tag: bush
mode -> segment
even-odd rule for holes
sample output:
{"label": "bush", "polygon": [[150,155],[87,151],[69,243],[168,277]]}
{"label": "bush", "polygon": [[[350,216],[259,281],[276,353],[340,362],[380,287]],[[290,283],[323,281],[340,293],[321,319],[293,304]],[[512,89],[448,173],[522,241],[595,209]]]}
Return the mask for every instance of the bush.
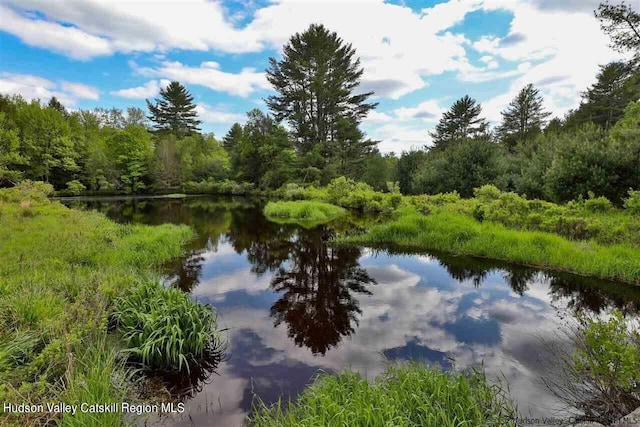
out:
{"label": "bush", "polygon": [[86,187],[78,180],[74,180],[67,182],[67,192],[72,195],[79,195],[86,190]]}
{"label": "bush", "polygon": [[27,200],[35,202],[41,202],[47,199],[47,197],[53,193],[53,185],[39,181],[26,180],[19,183],[15,187],[0,190],[0,200],[10,202],[19,202],[23,200]]}
{"label": "bush", "polygon": [[246,182],[239,183],[234,181],[228,180],[216,182],[211,179],[198,182],[191,181],[187,182],[183,185],[183,191],[189,194],[208,194],[231,195],[246,195],[252,193],[255,188],[252,183]]}
{"label": "bush", "polygon": [[212,358],[219,358],[223,347],[219,332],[216,326],[216,316],[214,310],[208,305],[192,301],[188,295],[178,289],[164,286],[156,282],[147,282],[135,288],[132,292],[116,301],[116,308],[113,318],[128,347],[126,351],[132,359],[140,362],[145,369],[176,371],[190,370],[191,365],[199,366],[210,362]]}
{"label": "bush", "polygon": [[640,214],[640,191],[629,190],[628,195],[630,196],[624,200],[624,208],[635,214]]}
{"label": "bush", "polygon": [[269,407],[263,404],[254,409],[249,424],[257,427],[320,426],[421,426],[426,427],[455,426],[516,426],[516,412],[514,405],[498,385],[488,385],[484,374],[476,370],[459,373],[449,373],[413,362],[405,365],[390,365],[385,373],[371,382],[363,378],[359,374],[348,371],[337,375],[322,375],[304,391],[295,403],[291,402],[285,410],[281,401]]}
{"label": "bush", "polygon": [[485,185],[474,189],[473,192],[475,197],[485,202],[496,200],[501,196],[502,192],[496,186],[492,185]]}
{"label": "bush", "polygon": [[550,354],[545,356],[557,361],[554,365],[549,367],[550,371],[543,378],[548,388],[561,399],[584,414],[578,421],[585,420],[598,422],[606,425],[610,425],[640,406],[640,353],[638,349],[640,345],[640,328],[637,320],[627,321],[620,312],[614,311],[608,319],[599,318],[592,315],[580,314],[576,327],[565,326],[564,332],[572,343],[573,351],[568,351],[552,342],[547,342],[546,347]]}
{"label": "bush", "polygon": [[596,213],[605,213],[613,209],[613,205],[607,198],[602,196],[596,198],[593,192],[589,192],[589,199],[584,202],[584,206],[588,211]]}

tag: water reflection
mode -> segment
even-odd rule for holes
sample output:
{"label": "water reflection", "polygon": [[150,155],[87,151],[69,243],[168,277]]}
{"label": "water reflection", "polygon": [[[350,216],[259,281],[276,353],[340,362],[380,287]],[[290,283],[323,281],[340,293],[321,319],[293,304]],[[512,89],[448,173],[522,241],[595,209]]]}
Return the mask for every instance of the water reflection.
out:
{"label": "water reflection", "polygon": [[355,296],[357,294],[372,295],[368,288],[377,282],[357,263],[362,252],[357,248],[331,248],[327,243],[334,234],[325,227],[320,227],[313,230],[300,231],[296,239],[291,242],[289,261],[285,267],[280,267],[271,282],[271,289],[282,296],[273,304],[270,311],[276,326],[286,323],[288,334],[297,345],[309,348],[313,354],[319,353],[324,355],[329,348],[337,345],[343,337],[351,335],[362,311]]}
{"label": "water reflection", "polygon": [[354,220],[309,230],[271,223],[262,216],[259,203],[230,199],[189,198],[181,201],[167,200],[102,202],[83,205],[102,210],[116,220],[155,224],[169,222],[190,224],[198,234],[189,255],[166,266],[171,281],[201,301],[211,303],[218,311],[220,323],[229,328],[228,360],[220,364],[216,375],[199,379],[188,388],[187,413],[162,420],[167,425],[241,425],[256,395],[267,403],[296,396],[318,371],[335,371],[350,367],[372,377],[383,371],[388,360],[418,359],[449,369],[483,363],[489,377],[505,376],[522,415],[561,416],[557,402],[538,380],[545,364],[540,338],[553,336],[565,318],[581,311],[606,312],[615,307],[634,314],[640,310],[640,288],[559,273],[552,273],[491,261],[437,254],[408,254],[392,250],[378,251],[356,248],[333,248],[326,243],[333,233],[341,233],[354,228]]}

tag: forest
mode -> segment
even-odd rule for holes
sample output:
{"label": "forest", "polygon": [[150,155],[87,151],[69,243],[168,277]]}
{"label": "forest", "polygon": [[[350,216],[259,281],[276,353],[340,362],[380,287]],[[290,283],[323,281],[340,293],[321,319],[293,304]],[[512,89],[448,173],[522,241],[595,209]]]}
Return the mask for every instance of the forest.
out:
{"label": "forest", "polygon": [[[57,100],[26,100],[18,96],[0,96],[0,186],[10,187],[23,180],[40,180],[52,184],[59,194],[125,194],[185,192],[230,193],[277,189],[287,183],[324,186],[340,175],[368,184],[376,190],[385,191],[396,181],[403,194],[434,194],[455,191],[463,197],[472,197],[474,188],[489,184],[533,198],[559,202],[603,196],[620,206],[630,189],[638,189],[640,178],[640,139],[637,132],[640,121],[640,77],[638,55],[639,37],[615,25],[615,10],[601,9],[602,28],[611,34],[614,48],[637,54],[629,61],[603,64],[592,86],[584,89],[581,102],[564,117],[550,117],[539,89],[530,84],[523,88],[502,113],[502,122],[493,128],[482,115],[482,105],[465,93],[445,112],[430,135],[432,143],[427,145],[427,132],[425,128],[425,146],[398,153],[381,154],[374,142],[360,128],[361,122],[376,106],[371,93],[357,92],[363,70],[354,48],[322,25],[313,25],[305,32],[294,35],[284,48],[282,60],[271,58],[267,74],[275,94],[265,99],[270,111],[250,110],[244,124],[235,123],[223,137],[201,132],[193,98],[185,86],[176,81],[161,90],[159,98],[147,101],[147,111],[133,107],[124,112],[115,108],[69,111]],[[312,56],[321,59],[331,58],[340,66],[330,69],[322,66],[311,70],[307,64]]]}
{"label": "forest", "polygon": [[[561,374],[535,377],[581,421],[613,423],[640,407],[640,330],[638,320],[640,265],[640,14],[625,3],[603,2],[594,13],[622,60],[601,65],[593,84],[582,91],[580,103],[562,117],[553,117],[545,106],[543,88],[527,83],[503,110],[499,124],[489,123],[474,95],[461,93],[432,130],[424,129],[424,146],[386,154],[362,129],[365,118],[377,108],[374,93],[360,90],[364,70],[354,46],[324,25],[314,24],[287,39],[280,58],[271,58],[265,75],[272,88],[265,110],[252,109],[224,135],[205,133],[193,94],[180,81],[171,81],[141,108],[77,110],[63,105],[59,99],[25,99],[18,95],[0,95],[0,399],[8,405],[0,417],[1,425],[114,426],[149,420],[120,412],[70,414],[20,408],[48,403],[171,402],[192,405],[184,419],[167,418],[177,424],[203,412],[208,426],[237,395],[243,400],[232,410],[245,426],[334,425],[482,425],[515,426],[524,424],[509,385],[489,375],[470,353],[500,365],[520,357],[509,374],[520,392],[533,384],[520,381],[523,373],[538,375],[527,336],[551,330],[552,353],[541,360]],[[370,378],[344,362],[367,362],[383,359],[384,368]],[[565,319],[573,321],[566,337],[559,339]],[[216,395],[215,411],[200,402]],[[437,358],[435,364],[419,363],[424,355]],[[260,197],[192,197],[188,195],[224,195]],[[311,365],[294,358],[309,353]],[[468,366],[458,369],[455,351]],[[338,353],[360,341],[353,353]],[[389,363],[394,355],[409,363]],[[539,391],[524,390],[526,400]]]}

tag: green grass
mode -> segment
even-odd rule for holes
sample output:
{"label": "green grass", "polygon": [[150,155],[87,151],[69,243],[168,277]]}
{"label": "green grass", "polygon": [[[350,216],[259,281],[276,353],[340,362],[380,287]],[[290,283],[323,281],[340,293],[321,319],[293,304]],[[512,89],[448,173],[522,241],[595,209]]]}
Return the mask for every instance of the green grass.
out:
{"label": "green grass", "polygon": [[215,313],[211,306],[193,301],[190,296],[178,289],[166,287],[156,281],[149,281],[117,300],[114,316],[127,347],[126,351],[132,359],[140,361],[145,370],[162,370],[189,371],[191,366],[200,366],[205,359],[218,358],[224,347],[217,328]]}
{"label": "green grass", "polygon": [[282,201],[280,202],[269,202],[264,209],[265,216],[271,221],[283,223],[294,223],[309,227],[330,222],[347,213],[343,208],[327,203],[316,201]]}
{"label": "green grass", "polygon": [[554,234],[537,231],[514,230],[493,222],[479,222],[464,214],[447,211],[440,211],[425,215],[409,208],[398,211],[394,219],[382,224],[372,226],[366,233],[347,237],[337,241],[338,244],[355,244],[377,247],[390,245],[411,250],[436,250],[459,255],[467,255],[501,260],[531,266],[567,271],[575,273],[636,284],[640,284],[640,250],[636,247],[626,244],[604,246],[592,241],[573,241]]}
{"label": "green grass", "polygon": [[514,405],[499,385],[488,385],[483,373],[476,371],[469,371],[465,373],[446,373],[414,362],[406,365],[390,365],[385,373],[371,382],[352,372],[321,376],[301,394],[297,401],[289,404],[286,409],[281,402],[269,407],[262,404],[255,408],[249,423],[256,427],[280,427],[381,426],[407,427],[514,426],[516,413]]}
{"label": "green grass", "polygon": [[[86,353],[101,346],[107,335],[107,320],[114,307],[114,301],[125,292],[153,279],[157,267],[182,253],[184,246],[194,235],[187,226],[164,225],[155,227],[139,225],[119,225],[99,213],[76,211],[66,208],[59,203],[48,201],[38,186],[25,185],[20,188],[0,191],[0,401],[16,403],[28,402],[37,403],[66,399],[70,394],[94,387],[100,373],[95,371],[95,366],[102,366],[111,379],[124,374],[105,352],[99,364]],[[2,413],[0,417],[0,425],[23,425],[42,424],[50,421],[51,414],[20,415]],[[109,395],[119,396],[118,382],[101,378],[101,387],[107,387]],[[106,416],[103,425],[115,425]],[[65,424],[66,416],[56,420]]]}
{"label": "green grass", "polygon": [[96,427],[126,425],[127,421],[123,413],[101,413],[81,412],[79,408],[82,403],[90,405],[127,401],[132,398],[130,377],[132,372],[125,369],[122,360],[119,356],[119,343],[107,339],[103,334],[94,338],[88,336],[87,347],[79,352],[73,366],[66,375],[67,386],[59,391],[63,402],[73,405],[78,405],[78,410],[74,416],[65,416],[58,421],[58,427]]}

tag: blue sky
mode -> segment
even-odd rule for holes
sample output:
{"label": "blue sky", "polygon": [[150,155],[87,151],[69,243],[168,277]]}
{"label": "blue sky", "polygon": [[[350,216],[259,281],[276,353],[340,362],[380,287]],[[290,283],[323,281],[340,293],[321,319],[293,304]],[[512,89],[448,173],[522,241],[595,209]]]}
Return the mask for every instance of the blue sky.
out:
{"label": "blue sky", "polygon": [[497,124],[501,112],[522,86],[534,82],[542,91],[547,109],[560,116],[579,103],[579,93],[594,81],[599,65],[617,59],[592,12],[598,0],[390,0],[238,0],[218,1],[196,0],[0,0],[0,93],[19,93],[25,97],[46,100],[54,94],[70,109],[109,107],[145,106],[145,98],[155,97],[161,87],[171,80],[182,81],[195,96],[204,129],[222,137],[234,122],[243,121],[247,110],[266,107],[263,100],[272,92],[263,74],[270,57],[279,57],[280,49],[292,34],[303,30],[311,23],[322,23],[354,45],[364,68],[362,88],[375,91],[379,108],[362,123],[368,135],[381,141],[380,150],[397,152],[429,143],[428,131],[434,127],[442,112],[461,96],[468,94],[482,103],[485,117]]}

